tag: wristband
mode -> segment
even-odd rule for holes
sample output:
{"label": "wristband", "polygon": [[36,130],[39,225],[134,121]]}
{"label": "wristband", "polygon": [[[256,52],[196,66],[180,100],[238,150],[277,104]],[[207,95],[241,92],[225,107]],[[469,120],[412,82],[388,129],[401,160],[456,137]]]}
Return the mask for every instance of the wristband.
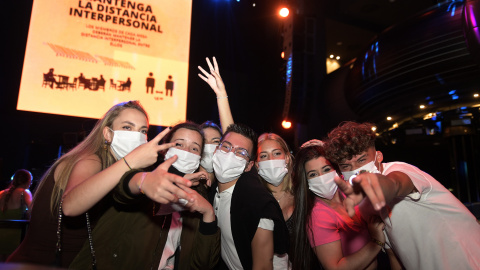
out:
{"label": "wristband", "polygon": [[371,238],[372,242],[376,243],[378,245],[383,249],[385,247],[385,243],[382,242],[374,238]]}
{"label": "wristband", "polygon": [[123,159],[125,163],[128,167],[131,171],[132,169],[126,160],[124,156],[122,159]]}
{"label": "wristband", "polygon": [[228,98],[228,96],[220,97],[217,96],[216,98],[219,99]]}
{"label": "wristband", "polygon": [[143,183],[147,174],[147,172],[143,172],[141,177],[140,184],[138,186],[140,193],[145,194],[143,190],[142,189]]}

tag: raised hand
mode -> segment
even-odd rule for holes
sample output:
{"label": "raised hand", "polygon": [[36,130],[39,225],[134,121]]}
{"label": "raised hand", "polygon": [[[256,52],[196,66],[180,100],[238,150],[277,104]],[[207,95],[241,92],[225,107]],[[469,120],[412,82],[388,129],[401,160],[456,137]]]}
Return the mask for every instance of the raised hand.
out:
{"label": "raised hand", "polygon": [[187,200],[189,202],[193,202],[195,199],[181,188],[189,187],[192,185],[191,181],[174,174],[168,172],[168,168],[177,160],[177,156],[175,155],[158,166],[154,171],[147,173],[141,173],[136,175],[141,175],[140,178],[136,180],[136,186],[148,197],[154,201],[162,204],[166,204],[172,202],[177,202],[179,198]]}
{"label": "raised hand", "polygon": [[154,138],[145,144],[141,145],[125,156],[125,160],[127,161],[131,168],[137,169],[141,169],[149,166],[155,163],[158,157],[158,153],[163,150],[167,149],[175,145],[175,143],[168,143],[160,145],[158,144],[163,137],[170,131],[170,128],[166,128]]}
{"label": "raised hand", "polygon": [[383,191],[380,185],[380,178],[387,178],[381,174],[367,173],[362,173],[353,179],[352,182],[355,188],[357,184],[369,199],[371,203],[375,210],[379,211],[383,207],[386,205],[385,198]]}
{"label": "raised hand", "polygon": [[355,214],[355,206],[364,198],[363,193],[359,192],[355,192],[353,187],[348,182],[337,176],[333,179],[339,188],[346,196],[343,203],[350,217],[353,217]]}
{"label": "raised hand", "polygon": [[303,148],[313,146],[323,146],[324,144],[324,142],[320,140],[316,139],[313,139],[308,141],[303,144],[302,144],[301,148]]}
{"label": "raised hand", "polygon": [[206,59],[209,68],[210,74],[206,71],[200,66],[198,66],[199,70],[204,74],[198,74],[201,79],[208,83],[215,93],[216,93],[217,97],[226,97],[226,91],[225,86],[221,77],[220,74],[217,62],[215,57],[213,57],[213,66],[208,57]]}
{"label": "raised hand", "polygon": [[379,178],[384,178],[386,177],[380,174],[367,173],[363,173],[353,178],[352,185],[346,181],[338,177],[334,178],[336,183],[342,192],[346,195],[346,199],[344,201],[344,205],[349,215],[353,217],[355,213],[354,207],[360,203],[367,196],[374,209],[378,211],[386,205],[385,198],[384,194],[379,182]]}

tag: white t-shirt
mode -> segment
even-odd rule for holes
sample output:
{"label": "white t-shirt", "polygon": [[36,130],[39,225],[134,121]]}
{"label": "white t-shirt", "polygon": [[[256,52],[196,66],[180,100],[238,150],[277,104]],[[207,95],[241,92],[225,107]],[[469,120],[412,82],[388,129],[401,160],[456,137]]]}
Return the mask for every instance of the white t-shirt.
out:
{"label": "white t-shirt", "polygon": [[381,216],[385,223],[385,230],[387,238],[387,243],[397,255],[406,269],[480,269],[480,226],[469,210],[448,190],[431,176],[412,165],[401,162],[383,163],[383,176],[395,171],[403,172],[409,176],[418,192],[413,193],[403,198],[396,198],[381,211]]}
{"label": "white t-shirt", "polygon": [[[235,184],[233,186],[219,193],[217,187],[217,192],[215,195],[213,207],[218,220],[218,226],[221,231],[221,254],[222,258],[230,270],[231,269],[243,269],[242,265],[237,252],[234,242],[231,227],[231,215],[230,217],[231,200]],[[288,269],[288,255],[280,256],[274,254],[273,262],[274,266],[274,269]],[[274,227],[274,223],[273,220],[267,219],[260,219],[258,227],[273,231]]]}

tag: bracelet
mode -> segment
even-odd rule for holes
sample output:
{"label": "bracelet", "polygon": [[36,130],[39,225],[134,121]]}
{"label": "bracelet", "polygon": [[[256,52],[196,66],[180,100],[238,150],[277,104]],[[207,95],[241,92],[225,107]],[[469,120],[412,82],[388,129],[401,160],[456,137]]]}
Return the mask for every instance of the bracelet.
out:
{"label": "bracelet", "polygon": [[372,242],[376,243],[378,245],[383,249],[385,247],[385,243],[382,242],[374,238],[371,238]]}
{"label": "bracelet", "polygon": [[143,172],[141,177],[140,184],[138,186],[140,193],[145,194],[143,190],[142,189],[143,183],[147,174],[147,172]]}
{"label": "bracelet", "polygon": [[132,169],[126,160],[124,156],[122,159],[123,159],[125,163],[128,167],[131,171]]}
{"label": "bracelet", "polygon": [[228,98],[228,96],[220,97],[217,96],[216,98],[219,99]]}

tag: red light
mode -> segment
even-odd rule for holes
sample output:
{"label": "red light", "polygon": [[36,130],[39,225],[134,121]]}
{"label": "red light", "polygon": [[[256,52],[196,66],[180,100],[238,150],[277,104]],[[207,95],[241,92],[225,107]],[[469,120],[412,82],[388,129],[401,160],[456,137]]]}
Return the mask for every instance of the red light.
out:
{"label": "red light", "polygon": [[283,8],[281,8],[279,12],[279,14],[280,16],[285,18],[286,17],[289,15],[289,9],[285,7]]}
{"label": "red light", "polygon": [[287,120],[283,120],[282,123],[282,127],[285,129],[290,129],[292,125],[292,124],[291,122]]}

